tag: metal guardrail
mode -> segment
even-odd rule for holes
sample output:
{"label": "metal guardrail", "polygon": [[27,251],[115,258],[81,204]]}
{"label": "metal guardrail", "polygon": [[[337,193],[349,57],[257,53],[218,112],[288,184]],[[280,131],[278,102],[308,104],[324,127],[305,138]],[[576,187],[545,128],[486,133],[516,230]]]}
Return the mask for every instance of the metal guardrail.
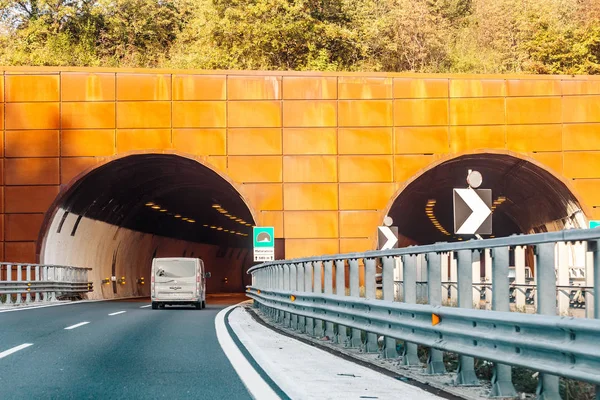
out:
{"label": "metal guardrail", "polygon": [[85,293],[93,291],[93,283],[88,281],[87,272],[92,269],[68,266],[31,264],[0,263],[0,299],[6,304],[14,304],[56,301],[58,296]]}
{"label": "metal guardrail", "polygon": [[[600,286],[600,229],[590,230],[574,230],[452,243],[441,243],[382,251],[331,255],[264,263],[251,268],[252,282],[247,295],[255,300],[255,304],[276,321],[313,336],[330,338],[337,343],[375,353],[379,352],[378,335],[384,335],[382,357],[397,358],[396,339],[405,340],[401,362],[407,366],[420,366],[416,345],[428,347],[429,353],[424,372],[430,374],[445,374],[446,370],[443,358],[443,351],[458,353],[459,365],[454,383],[458,385],[476,385],[480,383],[475,373],[474,358],[485,359],[496,363],[490,396],[512,397],[516,395],[511,376],[513,365],[540,371],[537,394],[544,399],[559,399],[559,376],[600,385],[600,297],[597,293]],[[557,316],[557,276],[555,272],[555,247],[562,242],[580,242],[586,245],[586,269],[589,273],[588,286],[594,288],[589,306],[595,319]],[[510,312],[509,250],[523,246],[532,246],[535,250],[535,304],[538,315]],[[491,251],[491,311],[474,309],[473,255],[482,251]],[[457,255],[457,307],[443,307],[442,302],[442,256],[451,252]],[[417,304],[417,257],[424,257],[425,264],[426,304]],[[394,271],[399,261],[402,266],[403,302],[395,302]],[[382,265],[382,300],[376,300],[376,264]],[[364,268],[364,298],[360,296],[360,268]],[[348,278],[350,295],[346,297],[346,278]]]}

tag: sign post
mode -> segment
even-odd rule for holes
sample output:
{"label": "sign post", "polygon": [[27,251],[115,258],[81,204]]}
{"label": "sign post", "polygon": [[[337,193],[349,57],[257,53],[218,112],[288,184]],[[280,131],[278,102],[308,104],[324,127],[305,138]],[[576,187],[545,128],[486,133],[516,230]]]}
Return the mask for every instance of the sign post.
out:
{"label": "sign post", "polygon": [[253,236],[254,258],[254,262],[259,262],[274,261],[274,227],[253,227]]}

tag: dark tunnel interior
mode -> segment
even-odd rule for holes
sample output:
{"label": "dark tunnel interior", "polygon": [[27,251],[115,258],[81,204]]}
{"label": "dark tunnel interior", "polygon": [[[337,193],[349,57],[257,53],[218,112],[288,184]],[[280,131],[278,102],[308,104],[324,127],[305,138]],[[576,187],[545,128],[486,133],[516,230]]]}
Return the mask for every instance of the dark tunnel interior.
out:
{"label": "dark tunnel interior", "polygon": [[193,160],[173,155],[153,154],[149,155],[133,155],[116,160],[97,168],[73,185],[64,198],[62,206],[68,212],[136,231],[194,242],[233,247],[244,247],[248,244],[254,222],[251,214],[238,192],[226,181],[210,169]]}
{"label": "dark tunnel interior", "polygon": [[141,154],[127,156],[109,162],[92,170],[80,178],[60,196],[49,213],[42,229],[38,259],[43,263],[88,267],[93,280],[101,281],[113,276],[124,277],[127,285],[110,285],[93,294],[98,298],[148,295],[148,289],[139,283],[139,277],[148,277],[153,257],[201,257],[213,278],[206,281],[208,293],[243,292],[251,277],[245,271],[253,264],[252,249],[252,232],[255,222],[251,211],[233,185],[214,171],[195,160],[172,154]]}
{"label": "dark tunnel interior", "polygon": [[[398,227],[400,234],[419,244],[424,244],[472,239],[474,235],[454,235],[453,188],[467,188],[466,178],[469,169],[479,171],[483,177],[483,182],[480,188],[492,189],[492,233],[489,237],[501,237],[513,234],[539,232],[563,228],[566,220],[581,210],[578,201],[565,185],[550,173],[530,162],[512,156],[500,154],[475,154],[458,157],[443,163],[429,170],[407,186],[399,195],[391,207],[388,214]],[[427,215],[428,205],[431,212]]]}

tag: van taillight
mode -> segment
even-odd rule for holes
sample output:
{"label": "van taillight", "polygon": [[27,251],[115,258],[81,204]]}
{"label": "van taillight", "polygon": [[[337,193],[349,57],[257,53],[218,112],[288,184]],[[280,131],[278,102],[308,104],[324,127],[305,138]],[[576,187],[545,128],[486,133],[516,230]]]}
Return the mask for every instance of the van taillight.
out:
{"label": "van taillight", "polygon": [[153,274],[151,277],[151,283],[154,283],[155,282],[155,278]]}
{"label": "van taillight", "polygon": [[197,278],[196,281],[198,282],[202,281],[200,280],[200,276],[198,273],[196,277]]}

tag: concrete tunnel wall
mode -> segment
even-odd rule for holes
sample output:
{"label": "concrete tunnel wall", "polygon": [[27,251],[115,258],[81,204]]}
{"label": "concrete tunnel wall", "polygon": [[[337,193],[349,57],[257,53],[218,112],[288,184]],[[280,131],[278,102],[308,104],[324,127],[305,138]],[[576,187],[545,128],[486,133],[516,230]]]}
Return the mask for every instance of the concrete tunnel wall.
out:
{"label": "concrete tunnel wall", "polygon": [[[377,229],[399,193],[424,173],[444,162],[464,155],[498,153],[534,162],[565,183],[578,201],[585,219],[600,219],[600,83],[598,76],[468,75],[262,71],[183,71],[179,70],[36,67],[0,67],[0,117],[4,142],[2,154],[0,192],[0,257],[9,262],[39,262],[39,233],[56,196],[84,171],[134,153],[173,154],[192,158],[228,179],[243,196],[257,226],[272,226],[287,258],[375,249]],[[557,229],[566,224],[553,218],[522,229]],[[560,218],[573,215],[568,209]]]}
{"label": "concrete tunnel wall", "polygon": [[[151,262],[156,248],[156,257],[178,257],[183,255],[203,258],[206,269],[213,276],[207,280],[207,293],[242,292],[245,285],[250,283],[251,279],[245,272],[252,264],[251,254],[247,248],[222,248],[218,246],[184,241],[125,229],[99,221],[82,217],[73,236],[71,234],[78,218],[77,215],[69,213],[63,223],[60,233],[57,232],[65,210],[59,207],[49,227],[40,256],[41,262],[47,264],[68,265],[92,268],[88,273],[88,280],[94,282],[94,292],[88,294],[88,299],[102,299],[135,296],[148,296],[150,289],[150,274]],[[101,280],[112,276],[113,258],[115,254],[116,278],[125,277],[125,285],[116,284],[117,290],[114,294],[112,284],[102,285]],[[136,282],[139,277],[144,277],[147,284],[141,285]],[[229,283],[223,282],[226,276]]]}

